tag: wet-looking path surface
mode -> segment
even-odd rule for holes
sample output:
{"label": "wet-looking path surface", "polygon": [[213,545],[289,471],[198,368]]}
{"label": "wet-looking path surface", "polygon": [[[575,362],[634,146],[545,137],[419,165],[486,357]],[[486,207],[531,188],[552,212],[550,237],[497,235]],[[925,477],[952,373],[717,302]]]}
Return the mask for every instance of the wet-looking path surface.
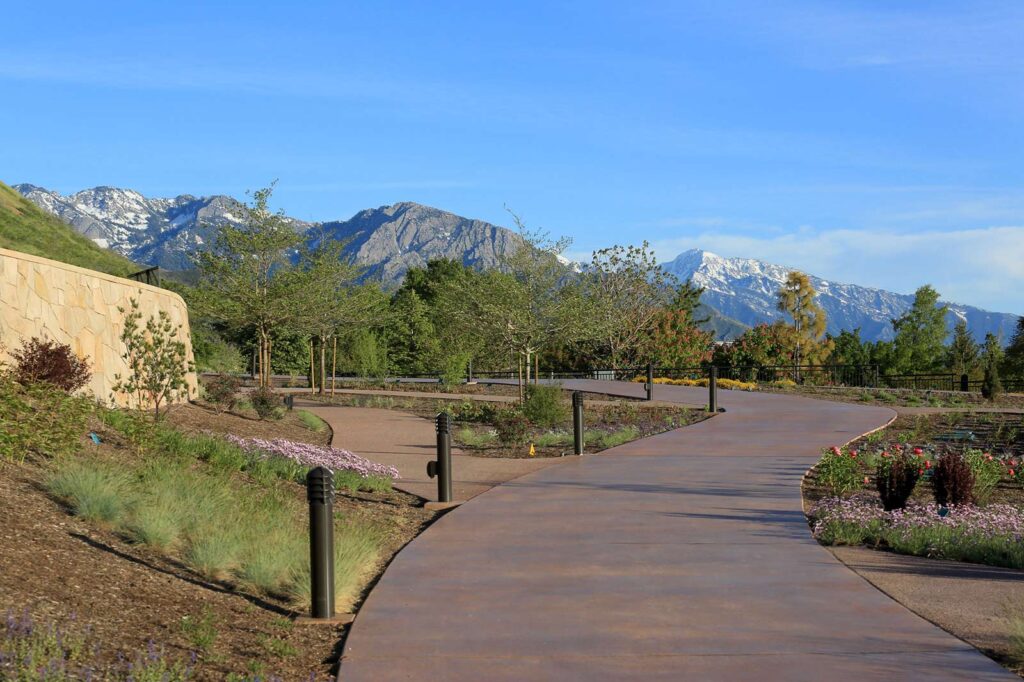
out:
{"label": "wet-looking path surface", "polygon": [[[826,445],[841,444],[884,425],[895,415],[891,410],[777,395],[721,391],[719,402],[728,411],[701,423],[590,456],[573,458],[492,489],[445,516],[399,554],[362,607],[346,642],[341,680],[808,680],[956,680],[1017,679],[982,654],[897,604],[842,565],[811,538],[801,506],[800,479]],[[707,390],[657,386],[656,399],[704,405]],[[565,387],[640,395],[641,385],[569,381]]]}

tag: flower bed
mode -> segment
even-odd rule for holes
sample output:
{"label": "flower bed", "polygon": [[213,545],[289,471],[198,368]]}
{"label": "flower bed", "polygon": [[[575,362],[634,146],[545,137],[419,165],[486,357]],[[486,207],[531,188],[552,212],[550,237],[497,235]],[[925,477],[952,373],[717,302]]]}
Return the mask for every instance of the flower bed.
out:
{"label": "flower bed", "polygon": [[815,538],[826,545],[866,545],[891,549],[899,553],[936,558],[966,561],[1020,569],[1024,567],[1024,509],[1010,504],[996,504],[985,507],[969,506],[951,506],[947,508],[910,501],[904,509],[884,511],[878,500],[866,495],[822,499],[809,512]]}
{"label": "flower bed", "polygon": [[267,440],[256,438],[245,438],[229,435],[228,439],[250,454],[276,455],[305,466],[313,467],[324,466],[337,473],[348,472],[367,479],[375,477],[392,480],[399,479],[399,473],[396,467],[376,463],[348,451],[327,446],[321,446],[279,439]]}

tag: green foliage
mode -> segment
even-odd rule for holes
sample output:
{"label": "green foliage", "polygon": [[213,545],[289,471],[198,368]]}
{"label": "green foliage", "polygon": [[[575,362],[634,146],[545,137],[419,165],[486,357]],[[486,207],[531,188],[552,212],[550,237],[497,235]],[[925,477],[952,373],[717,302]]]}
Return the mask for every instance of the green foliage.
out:
{"label": "green foliage", "polygon": [[218,412],[233,409],[237,401],[242,381],[236,377],[226,374],[220,374],[205,381],[204,386],[206,398],[215,406]]}
{"label": "green foliage", "polygon": [[[731,344],[716,347],[713,361],[717,364],[742,367],[778,366],[792,364],[792,358],[786,325],[779,321],[771,325],[761,324],[746,331]],[[735,377],[741,380],[746,377]]]}
{"label": "green foliage", "polygon": [[871,344],[862,340],[860,334],[860,327],[852,331],[842,330],[839,335],[831,338],[833,349],[829,359],[830,363],[837,365],[854,366],[863,366],[871,364]]}
{"label": "green foliage", "polygon": [[345,366],[359,377],[382,379],[387,376],[389,369],[388,347],[386,342],[376,333],[367,329],[359,329],[352,333],[348,338],[344,348]]}
{"label": "green foliage", "polygon": [[521,445],[525,443],[529,434],[530,422],[522,413],[517,410],[508,409],[497,413],[494,420],[494,425],[499,441],[504,444]]}
{"label": "green foliage", "polygon": [[982,363],[984,370],[984,375],[981,390],[983,397],[991,401],[996,400],[1003,392],[999,371],[1003,356],[1003,352],[998,340],[992,333],[987,333],[982,356]]}
{"label": "green foliage", "polygon": [[23,385],[4,375],[0,375],[0,460],[21,463],[31,455],[48,458],[67,456],[77,451],[86,432],[87,419],[93,408],[93,402],[83,397],[69,395],[61,389],[47,383]]}
{"label": "green foliage", "polygon": [[992,494],[1002,478],[1004,473],[1003,463],[989,454],[976,449],[969,449],[964,454],[964,458],[970,469],[973,476],[973,500],[980,505],[987,504]]}
{"label": "green foliage", "polygon": [[834,447],[824,452],[816,466],[817,480],[835,494],[844,494],[859,487],[863,481],[860,472],[860,465],[856,454],[843,448]]}
{"label": "green foliage", "polygon": [[195,650],[208,652],[212,649],[217,637],[216,616],[207,605],[198,616],[189,615],[183,616],[179,624],[180,630]]}
{"label": "green foliage", "polygon": [[12,353],[15,364],[12,373],[15,380],[24,385],[40,383],[44,382],[71,393],[85,386],[91,378],[91,372],[87,362],[74,354],[69,345],[33,337]]}
{"label": "green foliage", "polygon": [[944,344],[947,333],[945,318],[948,308],[938,305],[939,295],[929,284],[919,288],[915,293],[915,299],[911,309],[899,318],[892,321],[895,336],[893,342],[895,369],[903,373],[919,372],[924,373],[940,370],[947,354]]}
{"label": "green foliage", "polygon": [[640,430],[632,426],[628,426],[613,432],[596,434],[595,438],[587,438],[587,442],[592,442],[600,449],[607,449],[619,446],[637,439],[640,435]]}
{"label": "green foliage", "polygon": [[318,433],[325,431],[327,427],[326,423],[321,418],[314,414],[305,410],[298,410],[296,413],[298,418],[306,428]]}
{"label": "green foliage", "polygon": [[186,345],[177,337],[181,327],[173,325],[167,312],[160,309],[157,316],[148,318],[144,327],[139,324],[142,319],[138,301],[132,297],[130,301],[130,312],[120,307],[119,312],[126,314],[120,339],[124,347],[123,357],[129,369],[128,376],[115,375],[114,391],[133,397],[137,407],[152,406],[155,420],[161,417],[160,407],[175,399],[182,391],[187,390],[186,375],[195,368],[188,359]]}
{"label": "green foliage", "polygon": [[661,311],[655,319],[650,348],[649,359],[656,365],[666,367],[695,367],[711,359],[714,349],[715,334],[702,328],[709,318],[695,319],[700,297],[705,290],[688,280],[677,288],[673,302]]}
{"label": "green foliage", "polygon": [[115,467],[90,465],[80,461],[68,461],[59,465],[57,471],[47,480],[47,487],[50,492],[67,503],[74,514],[90,521],[114,525],[122,520],[128,507],[127,495],[131,481],[130,476]]}
{"label": "green foliage", "polygon": [[251,405],[261,420],[266,420],[277,416],[282,402],[280,396],[269,386],[261,386],[248,394]]}
{"label": "green foliage", "polygon": [[247,364],[239,348],[213,331],[193,322],[191,333],[192,347],[197,371],[204,372],[230,373],[243,371]]}
{"label": "green foliage", "polygon": [[1005,352],[1003,369],[1008,376],[1014,377],[1020,379],[1024,379],[1024,317],[1020,317],[1017,321],[1016,329]]}
{"label": "green foliage", "polygon": [[34,255],[122,277],[139,270],[138,266],[115,252],[99,247],[90,239],[80,234],[56,217],[48,213],[7,185],[0,181],[0,247]]}
{"label": "green foliage", "polygon": [[569,417],[569,405],[563,398],[562,387],[555,385],[531,384],[526,387],[526,395],[522,410],[523,415],[532,423],[540,427],[551,428],[565,423]]}
{"label": "green foliage", "polygon": [[964,320],[960,320],[955,324],[953,338],[947,350],[946,366],[958,377],[965,374],[970,376],[975,373],[979,366],[980,360],[980,349],[970,332]]}
{"label": "green foliage", "polygon": [[[455,432],[455,441],[462,446],[473,448],[481,448],[493,444],[497,437],[496,431],[478,431],[468,427],[462,427]],[[536,445],[541,445],[539,439]]]}
{"label": "green foliage", "polygon": [[791,271],[777,294],[777,307],[779,311],[788,314],[792,320],[791,333],[782,336],[791,352],[795,364],[822,364],[831,351],[830,344],[821,342],[827,323],[825,311],[815,301],[817,295],[807,275],[798,271]]}

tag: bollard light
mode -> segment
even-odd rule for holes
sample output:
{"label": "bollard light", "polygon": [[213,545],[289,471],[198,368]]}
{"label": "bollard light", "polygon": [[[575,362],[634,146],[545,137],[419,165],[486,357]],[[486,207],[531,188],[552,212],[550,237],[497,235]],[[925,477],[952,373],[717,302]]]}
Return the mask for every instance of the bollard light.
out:
{"label": "bollard light", "polygon": [[653,364],[648,362],[646,369],[647,376],[646,377],[646,401],[653,401],[654,377]]}
{"label": "bollard light", "polygon": [[325,467],[316,467],[309,472],[306,478],[310,520],[311,615],[312,619],[326,619],[333,618],[335,614],[334,596],[333,503],[334,493],[333,472]]}
{"label": "bollard light", "polygon": [[437,460],[428,462],[427,473],[429,477],[438,479],[438,502],[451,502],[453,498],[451,471],[451,452],[450,441],[451,419],[447,412],[440,412],[435,419],[436,431]]}
{"label": "bollard light", "polygon": [[709,406],[708,411],[714,413],[718,411],[717,402],[717,388],[718,368],[715,366],[711,366],[709,370],[709,381],[708,385],[709,389]]}
{"label": "bollard light", "polygon": [[583,394],[578,391],[573,391],[572,396],[573,423],[574,439],[574,455],[582,455],[584,450],[584,432],[583,409]]}

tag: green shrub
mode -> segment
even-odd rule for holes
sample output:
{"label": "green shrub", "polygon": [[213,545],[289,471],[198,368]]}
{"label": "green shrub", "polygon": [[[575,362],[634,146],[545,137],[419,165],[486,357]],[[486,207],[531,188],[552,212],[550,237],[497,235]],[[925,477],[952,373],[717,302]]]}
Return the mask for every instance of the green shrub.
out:
{"label": "green shrub", "polygon": [[21,463],[30,455],[45,457],[60,457],[72,454],[79,450],[86,431],[88,415],[94,410],[94,403],[87,398],[69,395],[61,389],[47,383],[23,385],[6,377],[0,377],[0,459]]}
{"label": "green shrub", "polygon": [[569,404],[562,399],[562,391],[559,386],[538,384],[531,384],[526,386],[526,395],[522,410],[524,415],[534,424],[542,427],[549,428],[564,424],[569,418]]}
{"label": "green shrub", "polygon": [[964,457],[968,464],[974,477],[973,497],[976,503],[982,505],[986,504],[1002,478],[1004,471],[1002,462],[988,454],[976,449],[966,451]]}
{"label": "green shrub", "polygon": [[157,446],[157,430],[155,424],[148,414],[140,410],[126,409],[101,410],[98,414],[101,422],[118,432],[128,443],[135,454],[141,456],[153,451]]}
{"label": "green shrub", "polygon": [[516,410],[504,410],[496,415],[494,424],[498,439],[504,444],[521,445],[526,442],[530,426],[530,421],[526,416]]}
{"label": "green shrub", "polygon": [[855,452],[847,452],[837,446],[826,451],[816,466],[817,480],[828,489],[837,494],[842,494],[850,491],[860,486],[862,479],[858,460]]}
{"label": "green shrub", "polygon": [[599,447],[603,449],[607,449],[619,446],[637,439],[641,433],[636,427],[628,426],[613,432],[602,434],[597,438],[596,442]]}
{"label": "green shrub", "polygon": [[129,506],[130,475],[108,466],[67,460],[58,464],[56,470],[47,481],[49,491],[67,504],[75,515],[91,521],[114,525],[122,521]]}
{"label": "green shrub", "polygon": [[260,420],[264,420],[277,416],[281,401],[275,390],[268,386],[264,386],[256,389],[249,394],[249,399]]}

